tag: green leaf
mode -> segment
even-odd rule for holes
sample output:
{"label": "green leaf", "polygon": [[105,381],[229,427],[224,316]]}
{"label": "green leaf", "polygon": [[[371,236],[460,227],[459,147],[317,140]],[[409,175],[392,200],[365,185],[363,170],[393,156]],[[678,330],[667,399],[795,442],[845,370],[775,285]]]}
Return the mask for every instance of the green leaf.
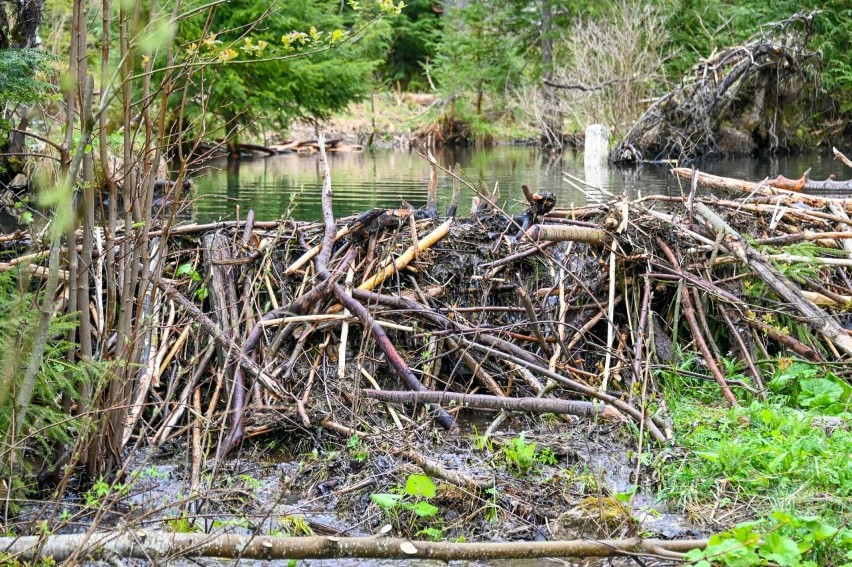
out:
{"label": "green leaf", "polygon": [[194,270],[192,264],[186,263],[179,266],[175,272],[175,278],[193,272]]}
{"label": "green leaf", "polygon": [[433,482],[428,476],[417,474],[413,474],[408,477],[405,488],[405,493],[414,497],[433,498],[436,494],[436,488]]}
{"label": "green leaf", "polygon": [[811,408],[823,408],[835,403],[838,401],[843,393],[843,388],[839,385],[827,379],[809,379],[800,383],[801,391],[798,397],[798,402],[803,406]]}
{"label": "green leaf", "polygon": [[398,504],[402,497],[402,496],[397,494],[381,493],[376,494],[371,494],[371,500],[377,505],[384,509],[392,509]]}
{"label": "green leaf", "polygon": [[440,511],[437,507],[425,501],[421,501],[414,504],[410,509],[418,516],[424,518],[429,518],[434,516]]}
{"label": "green leaf", "polygon": [[801,558],[801,553],[795,541],[789,538],[782,536],[777,533],[769,533],[764,538],[764,543],[759,549],[760,555],[767,560],[783,566],[793,566],[798,565]]}
{"label": "green leaf", "polygon": [[623,492],[615,493],[615,498],[620,502],[625,503],[629,503],[635,494],[637,490],[637,486],[635,485]]}

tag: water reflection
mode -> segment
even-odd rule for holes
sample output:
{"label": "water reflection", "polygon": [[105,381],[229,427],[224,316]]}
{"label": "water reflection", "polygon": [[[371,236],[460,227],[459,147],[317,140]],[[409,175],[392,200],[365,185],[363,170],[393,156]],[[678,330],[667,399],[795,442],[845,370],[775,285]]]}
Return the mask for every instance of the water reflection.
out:
{"label": "water reflection", "polygon": [[[294,219],[315,220],[320,219],[321,172],[315,156],[284,155],[270,158],[228,163],[224,161],[208,165],[196,178],[194,220],[204,222],[234,217],[237,203],[244,213],[250,208],[254,209],[259,220],[272,220],[280,217],[291,208]],[[560,207],[572,204],[580,206],[601,196],[579,183],[564,180],[563,171],[582,179],[588,179],[581,154],[568,154],[556,159],[538,148],[515,146],[500,146],[486,149],[445,149],[435,154],[439,164],[448,168],[459,162],[465,179],[474,186],[492,188],[499,182],[502,205],[509,210],[521,210],[524,206],[519,185],[526,184],[535,190],[551,191],[556,194]],[[428,162],[415,153],[380,150],[373,153],[330,154],[335,213],[340,217],[375,207],[398,207],[407,202],[416,208],[425,204],[429,176]],[[811,154],[806,156],[755,158],[711,161],[696,164],[700,169],[716,174],[758,181],[781,173],[789,177],[797,177],[810,167],[813,179],[823,179],[832,173],[842,178],[852,177],[852,171],[826,155]],[[614,194],[625,192],[632,197],[657,193],[680,194],[682,189],[665,166],[646,166],[623,169],[596,169],[593,181]],[[439,178],[439,206],[443,211],[448,206],[452,189],[452,179],[442,172]],[[463,213],[469,209],[474,192],[464,186],[458,210]]]}

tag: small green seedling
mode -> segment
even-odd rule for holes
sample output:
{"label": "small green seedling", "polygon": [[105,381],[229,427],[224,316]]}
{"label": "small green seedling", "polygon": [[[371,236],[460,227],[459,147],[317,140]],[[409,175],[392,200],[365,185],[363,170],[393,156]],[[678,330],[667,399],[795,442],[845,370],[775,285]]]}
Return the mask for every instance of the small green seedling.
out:
{"label": "small green seedling", "polygon": [[411,512],[421,519],[427,519],[435,517],[440,511],[437,507],[427,501],[436,496],[437,491],[434,483],[427,475],[413,474],[408,477],[404,489],[394,493],[384,493],[372,494],[371,498],[386,514],[390,515],[399,510],[405,510]]}

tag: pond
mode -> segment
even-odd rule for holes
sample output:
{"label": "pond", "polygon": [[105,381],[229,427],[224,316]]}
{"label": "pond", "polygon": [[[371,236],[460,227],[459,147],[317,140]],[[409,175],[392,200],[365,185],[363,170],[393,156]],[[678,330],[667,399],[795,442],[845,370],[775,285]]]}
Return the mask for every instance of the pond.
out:
{"label": "pond", "polygon": [[[556,194],[558,206],[581,205],[600,197],[598,193],[565,180],[563,172],[588,181],[616,194],[680,194],[680,187],[665,165],[646,165],[628,168],[584,169],[582,153],[567,153],[559,159],[536,147],[503,145],[490,148],[441,149],[435,156],[440,165],[448,169],[460,163],[463,178],[472,185],[492,188],[499,182],[501,206],[510,211],[522,210],[524,206],[520,185],[526,184],[535,191],[549,191]],[[283,155],[262,159],[243,160],[230,165],[226,161],[208,163],[195,178],[193,221],[204,222],[234,218],[237,204],[243,213],[253,208],[259,220],[275,220],[288,213],[297,220],[316,220],[320,218],[321,174],[316,156]],[[415,152],[379,150],[373,152],[329,154],[336,216],[345,216],[374,207],[397,208],[406,202],[415,207],[424,206],[429,179],[429,166],[426,160]],[[797,179],[809,167],[813,179],[823,179],[832,173],[842,178],[852,177],[852,171],[826,154],[805,155],[708,161],[697,165],[701,170],[721,175],[757,181],[780,174]],[[439,176],[439,209],[446,210],[452,192],[452,178],[442,171]],[[474,191],[463,185],[459,209],[461,213],[469,210]]]}

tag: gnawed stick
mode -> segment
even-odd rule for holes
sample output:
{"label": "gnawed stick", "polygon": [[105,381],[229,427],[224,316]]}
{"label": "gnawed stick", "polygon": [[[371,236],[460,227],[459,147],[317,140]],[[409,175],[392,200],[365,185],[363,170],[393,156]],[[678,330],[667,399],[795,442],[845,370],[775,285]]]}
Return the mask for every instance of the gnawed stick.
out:
{"label": "gnawed stick", "polygon": [[843,163],[852,169],[852,161],[848,158],[841,152],[835,147],[832,147],[832,151],[835,158],[840,160]]}
{"label": "gnawed stick", "polygon": [[456,486],[473,490],[485,490],[494,486],[494,479],[483,480],[479,480],[460,472],[447,469],[435,461],[414,450],[404,450],[397,454],[411,461],[423,470],[427,475],[444,481]]}
{"label": "gnawed stick", "polygon": [[163,292],[180,306],[184,308],[187,314],[199,322],[203,330],[221,346],[225,352],[236,359],[241,368],[255,376],[264,388],[281,400],[287,402],[291,399],[277,382],[276,382],[254,362],[241,353],[240,348],[227,336],[223,335],[217,325],[196,306],[175,288],[165,280],[159,279],[156,284]]}
{"label": "gnawed stick", "polygon": [[821,356],[818,352],[789,334],[780,332],[770,325],[760,320],[746,317],[740,317],[740,320],[757,331],[766,335],[797,354],[813,362],[818,362],[822,360]]}
{"label": "gnawed stick", "polygon": [[569,241],[593,244],[605,244],[611,241],[611,235],[607,231],[600,229],[577,226],[563,225],[549,225],[537,224],[529,228],[526,232],[526,236],[533,241],[558,242],[565,241]]}
{"label": "gnawed stick", "polygon": [[[415,246],[411,246],[399,257],[393,262],[383,268],[377,273],[371,277],[366,279],[357,289],[364,291],[369,291],[375,288],[394,273],[406,267],[415,258]],[[421,252],[431,247],[447,235],[454,219],[448,219],[427,235],[417,243],[417,250]]]}
{"label": "gnawed stick", "polygon": [[[323,247],[322,242],[307,251],[289,266],[284,272],[285,275],[291,275],[298,271],[321,251]],[[339,229],[336,233],[334,237],[335,242],[348,235],[350,230],[349,226],[346,226]]]}
{"label": "gnawed stick", "polygon": [[536,397],[515,398],[494,396],[479,394],[465,394],[450,392],[409,392],[365,389],[360,391],[364,397],[388,402],[405,403],[441,403],[445,405],[452,403],[465,408],[485,409],[497,411],[501,410],[539,414],[548,413],[572,415],[589,418],[599,417],[607,420],[618,421],[627,421],[626,417],[614,407],[603,403]]}
{"label": "gnawed stick", "polygon": [[451,203],[447,211],[447,217],[452,218],[456,216],[460,194],[461,187],[460,172],[460,165],[456,162],[452,175],[453,179]]}
{"label": "gnawed stick", "polygon": [[[362,304],[346,293],[345,288],[334,282],[333,289],[336,297],[346,308],[360,319],[365,328],[370,330],[380,349],[384,353],[388,363],[399,377],[403,380],[408,388],[415,391],[428,391],[414,375],[408,366],[399,354],[382,328],[374,322],[369,312]],[[436,419],[441,426],[448,431],[454,432],[459,429],[451,415],[437,405],[433,407],[436,414]]]}
{"label": "gnawed stick", "polygon": [[464,543],[421,541],[393,538],[359,537],[326,537],[322,536],[300,537],[226,534],[179,533],[151,530],[130,530],[113,532],[96,532],[92,534],[57,534],[48,536],[0,537],[0,550],[18,560],[28,561],[50,557],[55,561],[64,561],[77,554],[101,556],[106,553],[119,557],[144,559],[189,556],[272,560],[337,558],[434,559],[439,561],[560,557],[608,557],[626,554],[652,554],[658,549],[680,553],[707,547],[707,539],[670,540],[631,538],[619,540],[593,540],[494,542],[468,542]]}
{"label": "gnawed stick", "polygon": [[490,373],[483,368],[482,361],[478,361],[465,349],[460,347],[458,343],[452,337],[448,336],[445,339],[449,347],[453,350],[457,351],[461,360],[479,382],[490,392],[496,396],[504,397],[505,393],[502,388],[496,381]]}
{"label": "gnawed stick", "polygon": [[644,421],[647,428],[652,437],[661,444],[667,443],[666,437],[651,417],[646,417],[641,411],[619,399],[606,393],[571,379],[538,365],[511,354],[500,351],[493,347],[465,341],[471,347],[481,351],[523,366],[535,373],[548,377],[562,386],[590,397],[598,399],[615,407],[620,411],[630,416],[638,423]]}
{"label": "gnawed stick", "polygon": [[[748,370],[755,382],[755,384],[759,391],[759,397],[765,401],[767,398],[763,382],[759,371],[754,362],[753,357],[746,344],[742,334],[735,326],[731,317],[724,305],[716,305],[738,346],[744,361]],[[752,335],[748,335],[750,339]]]}

